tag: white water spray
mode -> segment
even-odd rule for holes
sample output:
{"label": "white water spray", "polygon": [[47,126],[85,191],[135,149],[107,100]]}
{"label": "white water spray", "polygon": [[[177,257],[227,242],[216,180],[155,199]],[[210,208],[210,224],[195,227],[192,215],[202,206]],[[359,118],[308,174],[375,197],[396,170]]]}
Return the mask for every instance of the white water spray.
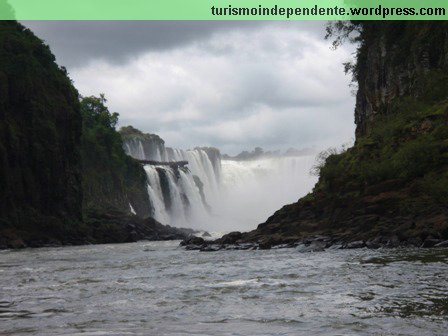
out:
{"label": "white water spray", "polygon": [[[124,149],[128,154],[138,159],[158,161],[161,165],[145,165],[148,181],[148,193],[153,211],[153,217],[162,223],[175,226],[222,232],[236,230],[243,231],[252,230],[285,204],[295,202],[311,190],[317,179],[309,174],[314,161],[314,156],[279,157],[245,161],[220,160],[218,156],[211,156],[203,149],[186,150],[167,148],[159,142],[143,141],[139,139],[133,139],[124,142]],[[188,168],[167,166],[161,161],[188,161]]]}
{"label": "white water spray", "polygon": [[301,156],[299,157],[290,157],[268,158],[250,161],[234,161],[226,160],[222,161],[222,192],[220,204],[213,207],[214,212],[220,220],[222,227],[227,231],[235,230],[244,231],[255,229],[257,225],[266,221],[268,217],[283,206],[295,202],[310,191],[316,182],[316,178],[308,173],[315,161],[314,156]]}

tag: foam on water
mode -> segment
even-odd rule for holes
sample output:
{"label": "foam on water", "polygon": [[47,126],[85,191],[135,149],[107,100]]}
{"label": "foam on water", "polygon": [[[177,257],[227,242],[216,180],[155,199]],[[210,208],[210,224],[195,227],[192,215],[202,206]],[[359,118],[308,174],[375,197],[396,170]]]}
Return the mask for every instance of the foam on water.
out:
{"label": "foam on water", "polygon": [[3,335],[93,335],[103,333],[113,335],[297,335],[412,335],[446,335],[448,312],[446,299],[448,295],[448,249],[342,250],[300,254],[293,249],[258,251],[225,251],[214,253],[187,252],[177,246],[179,242],[141,242],[130,244],[30,249],[2,252],[0,267],[2,274],[0,297],[0,321]]}

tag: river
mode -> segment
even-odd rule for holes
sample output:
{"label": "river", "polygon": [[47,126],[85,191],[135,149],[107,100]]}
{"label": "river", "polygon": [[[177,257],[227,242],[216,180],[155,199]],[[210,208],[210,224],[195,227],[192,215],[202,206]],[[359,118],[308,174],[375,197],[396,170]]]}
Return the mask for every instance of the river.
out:
{"label": "river", "polygon": [[178,242],[140,242],[131,244],[30,249],[0,252],[0,335],[281,335],[446,335],[448,328],[448,249],[423,249],[341,250],[307,253],[300,253],[293,249],[258,251],[222,251],[213,253],[187,252],[178,247]]}

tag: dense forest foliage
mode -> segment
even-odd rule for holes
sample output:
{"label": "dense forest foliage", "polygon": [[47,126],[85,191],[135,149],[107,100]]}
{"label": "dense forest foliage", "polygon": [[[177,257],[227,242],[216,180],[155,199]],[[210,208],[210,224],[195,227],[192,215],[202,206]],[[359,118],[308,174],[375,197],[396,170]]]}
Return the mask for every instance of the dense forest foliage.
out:
{"label": "dense forest foliage", "polygon": [[14,21],[0,21],[0,207],[0,238],[20,236],[25,239],[32,237],[37,240],[48,231],[55,237],[60,237],[76,229],[81,220],[81,203],[82,199],[80,149],[81,119],[78,93],[67,76],[65,69],[58,66],[49,48],[29,30]]}
{"label": "dense forest foliage", "polygon": [[82,146],[83,184],[84,198],[83,207],[85,216],[90,211],[106,211],[110,209],[118,209],[126,213],[131,212],[130,203],[135,209],[142,217],[148,217],[150,213],[149,201],[146,189],[146,176],[142,166],[137,161],[126,155],[123,149],[121,135],[116,130],[119,113],[111,113],[106,106],[106,100],[103,94],[98,97],[85,97],[81,99],[81,110],[83,123],[82,132]]}

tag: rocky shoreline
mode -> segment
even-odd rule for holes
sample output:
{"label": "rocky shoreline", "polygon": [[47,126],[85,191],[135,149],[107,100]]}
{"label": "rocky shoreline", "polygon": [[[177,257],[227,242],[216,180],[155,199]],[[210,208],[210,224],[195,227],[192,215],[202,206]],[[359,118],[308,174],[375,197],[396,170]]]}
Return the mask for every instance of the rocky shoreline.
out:
{"label": "rocky shoreline", "polygon": [[444,248],[448,247],[448,240],[429,238],[422,240],[418,238],[413,238],[405,240],[401,240],[396,236],[387,237],[380,236],[367,240],[351,240],[336,236],[317,235],[298,240],[294,239],[273,240],[268,238],[254,241],[247,240],[246,234],[239,232],[232,232],[217,240],[206,240],[200,237],[191,236],[184,240],[179,244],[189,251],[212,252],[234,250],[263,250],[274,249],[293,248],[300,252],[317,252],[327,250],[364,248],[374,249],[385,248],[413,247],[418,248]]}
{"label": "rocky shoreline", "polygon": [[164,225],[151,218],[142,219],[136,216],[131,216],[116,210],[111,210],[106,212],[96,213],[91,212],[84,222],[82,227],[77,230],[65,231],[46,231],[39,234],[35,233],[30,234],[19,230],[7,229],[0,231],[0,250],[5,249],[17,249],[30,247],[34,248],[39,247],[53,247],[98,244],[131,243],[143,240],[152,241],[160,241],[179,240],[186,239],[197,232],[191,229],[174,228],[168,225]]}
{"label": "rocky shoreline", "polygon": [[345,69],[353,75],[353,81],[358,85],[355,110],[356,138],[352,147],[339,149],[330,149],[321,153],[314,169],[319,178],[311,192],[296,202],[282,207],[254,230],[246,233],[232,233],[214,242],[184,242],[186,248],[207,251],[226,249],[266,249],[276,247],[295,247],[303,251],[342,248],[370,248],[411,246],[416,247],[448,247],[448,95],[448,38],[448,25],[444,22],[371,22],[353,21],[330,27],[327,32],[336,39],[335,44],[353,31],[359,32],[358,45],[354,62]]}

